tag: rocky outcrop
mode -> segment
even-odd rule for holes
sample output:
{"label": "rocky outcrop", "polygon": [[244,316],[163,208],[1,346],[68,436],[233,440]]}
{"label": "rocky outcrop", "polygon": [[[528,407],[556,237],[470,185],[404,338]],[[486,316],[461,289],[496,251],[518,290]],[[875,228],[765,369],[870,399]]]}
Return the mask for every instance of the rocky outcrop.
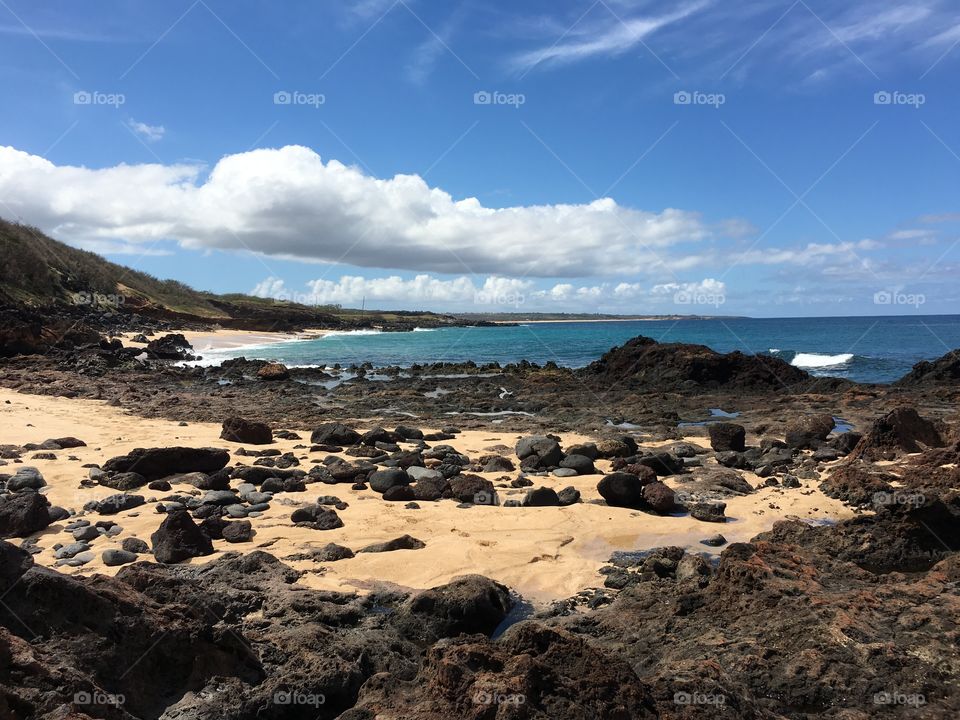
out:
{"label": "rocky outcrop", "polygon": [[582,378],[609,383],[625,383],[631,386],[652,388],[661,391],[685,392],[718,389],[735,390],[750,394],[798,389],[809,384],[811,375],[778,358],[744,354],[738,351],[726,354],[719,353],[703,345],[672,343],[659,343],[651,338],[640,336],[612,349],[581,371]]}
{"label": "rocky outcrop", "polygon": [[149,481],[160,479],[173,475],[197,472],[212,473],[225,467],[230,459],[228,451],[215,448],[164,447],[166,448],[137,448],[126,455],[112,458],[102,465],[105,472],[137,472]]}
{"label": "rocky outcrop", "polygon": [[914,365],[911,371],[897,381],[894,385],[910,388],[924,387],[945,388],[955,387],[960,379],[960,350],[954,349],[934,361],[921,361]]}
{"label": "rocky outcrop", "polygon": [[942,425],[920,416],[916,409],[911,407],[899,407],[878,418],[850,454],[850,459],[882,460],[892,460],[906,453],[916,453],[931,448],[938,448],[946,446]]}

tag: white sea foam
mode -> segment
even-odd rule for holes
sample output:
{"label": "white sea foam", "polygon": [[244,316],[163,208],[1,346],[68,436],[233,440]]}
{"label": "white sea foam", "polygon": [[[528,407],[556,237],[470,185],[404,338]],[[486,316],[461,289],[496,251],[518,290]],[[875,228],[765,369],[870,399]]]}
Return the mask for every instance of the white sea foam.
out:
{"label": "white sea foam", "polygon": [[853,353],[845,353],[833,355],[826,355],[814,353],[798,353],[793,359],[791,363],[794,366],[804,368],[815,368],[834,367],[844,365],[854,358]]}

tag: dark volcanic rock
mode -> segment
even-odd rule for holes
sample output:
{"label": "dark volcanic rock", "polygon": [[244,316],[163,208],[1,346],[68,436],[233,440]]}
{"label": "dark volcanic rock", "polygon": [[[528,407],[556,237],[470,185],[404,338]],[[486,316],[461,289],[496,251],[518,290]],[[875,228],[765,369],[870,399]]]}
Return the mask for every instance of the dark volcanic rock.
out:
{"label": "dark volcanic rock", "polygon": [[934,361],[922,361],[915,364],[910,372],[893,384],[903,387],[935,387],[954,388],[960,378],[960,350],[954,349]]}
{"label": "dark volcanic rock", "polygon": [[269,381],[277,381],[289,379],[289,371],[286,366],[280,363],[265,363],[257,372],[257,376],[260,380]]}
{"label": "dark volcanic rock", "polygon": [[383,494],[383,500],[394,502],[401,501],[405,502],[415,500],[416,494],[413,488],[408,485],[394,485],[386,490]]}
{"label": "dark volcanic rock", "polygon": [[388,552],[400,550],[414,550],[426,547],[425,543],[409,535],[405,535],[386,542],[372,544],[361,549],[359,552],[364,553],[375,553]]}
{"label": "dark volcanic rock", "polygon": [[741,425],[733,423],[720,422],[709,424],[708,429],[712,449],[716,451],[741,451],[745,450],[745,428]]}
{"label": "dark volcanic rock", "polygon": [[168,564],[180,562],[189,558],[213,554],[214,550],[210,539],[193,520],[186,511],[178,510],[167,514],[164,520],[159,527],[151,536],[153,555],[157,562]]}
{"label": "dark volcanic rock", "polygon": [[809,374],[778,358],[756,355],[746,355],[738,351],[727,354],[720,354],[703,345],[672,343],[659,343],[650,338],[640,336],[612,349],[581,371],[582,377],[607,383],[627,383],[632,385],[654,388],[659,392],[670,391],[698,391],[704,388],[734,390],[752,394],[783,390],[806,383],[812,378]]}
{"label": "dark volcanic rock", "polygon": [[174,334],[169,334],[148,342],[145,349],[148,355],[156,359],[175,360],[189,360],[195,358],[189,353],[192,347],[183,334],[178,333]]}
{"label": "dark volcanic rock", "polygon": [[577,475],[589,475],[597,472],[592,459],[583,455],[569,454],[559,463],[559,467],[572,469],[576,471]]}
{"label": "dark volcanic rock", "polygon": [[271,429],[267,424],[248,420],[235,416],[229,418],[223,422],[220,438],[228,441],[256,445],[273,443],[273,434]]}
{"label": "dark volcanic rock", "polygon": [[552,488],[546,487],[540,487],[538,488],[529,490],[524,498],[523,505],[529,507],[537,507],[560,506],[560,500],[558,494]]}
{"label": "dark volcanic rock", "polygon": [[148,480],[142,475],[136,472],[120,472],[116,473],[108,473],[100,477],[99,484],[102,486],[121,491],[127,491],[137,489],[148,484]]}
{"label": "dark volcanic rock", "polygon": [[597,488],[599,493],[606,501],[609,506],[624,507],[637,509],[644,507],[643,494],[643,483],[636,475],[624,472],[614,472],[604,477],[598,484]]}
{"label": "dark volcanic rock", "polygon": [[31,490],[27,490],[0,497],[0,538],[21,537],[26,537],[47,527],[51,521],[48,510],[49,504],[44,496]]}
{"label": "dark volcanic rock", "polygon": [[501,584],[479,575],[467,575],[455,579],[448,584],[426,590],[412,597],[400,612],[399,625],[407,635],[431,642],[447,637],[455,637],[463,633],[490,635],[503,621],[513,605],[509,590]]}
{"label": "dark volcanic rock", "polygon": [[112,458],[103,465],[103,470],[107,472],[137,472],[148,480],[158,480],[176,474],[196,472],[212,473],[226,466],[229,461],[229,454],[226,450],[211,448],[168,447],[168,448],[135,449],[126,455]]}
{"label": "dark volcanic rock", "polygon": [[926,448],[939,448],[946,444],[937,424],[920,416],[914,407],[901,407],[893,410],[875,421],[850,455],[850,459],[891,460],[905,453],[919,452]]}
{"label": "dark volcanic rock", "polygon": [[563,458],[563,453],[558,442],[545,436],[530,436],[517,441],[515,451],[518,457],[522,460],[532,456],[537,458],[537,465],[544,468],[558,465]]}
{"label": "dark volcanic rock", "polygon": [[816,449],[824,442],[836,424],[832,414],[819,414],[804,417],[788,425],[786,429],[785,442],[789,447],[797,449]]}
{"label": "dark volcanic rock", "polygon": [[314,429],[311,435],[311,443],[325,445],[346,446],[353,445],[359,442],[361,438],[361,434],[347,426],[340,423],[326,423]]}
{"label": "dark volcanic rock", "polygon": [[295,510],[291,516],[291,521],[296,525],[317,530],[329,530],[343,527],[343,523],[341,519],[334,510],[318,505],[313,505]]}
{"label": "dark volcanic rock", "polygon": [[705,502],[694,503],[690,507],[690,513],[691,517],[704,522],[710,522],[725,523],[726,519],[725,515],[726,503],[718,501],[709,501]]}
{"label": "dark volcanic rock", "polygon": [[140,495],[121,493],[117,493],[98,500],[89,502],[84,505],[84,510],[97,512],[104,515],[115,514],[144,505],[145,501],[144,496]]}
{"label": "dark volcanic rock", "polygon": [[231,543],[240,543],[252,541],[252,526],[249,520],[238,520],[240,521],[227,522],[223,527],[221,533],[223,539]]}
{"label": "dark volcanic rock", "polygon": [[675,494],[673,490],[662,482],[654,482],[648,484],[643,487],[642,495],[643,499],[651,509],[661,514],[668,514],[676,510]]}
{"label": "dark volcanic rock", "polygon": [[401,485],[409,485],[410,479],[405,471],[399,468],[388,468],[372,473],[368,478],[368,482],[371,489],[382,494],[393,487]]}

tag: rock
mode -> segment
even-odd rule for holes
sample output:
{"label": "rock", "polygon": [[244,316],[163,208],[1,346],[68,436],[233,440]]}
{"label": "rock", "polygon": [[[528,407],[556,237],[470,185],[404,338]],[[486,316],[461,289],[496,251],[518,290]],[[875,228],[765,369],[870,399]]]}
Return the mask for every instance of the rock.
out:
{"label": "rock", "polygon": [[401,425],[396,427],[395,431],[396,435],[405,440],[422,440],[425,434],[419,429]]}
{"label": "rock", "polygon": [[453,498],[461,502],[481,504],[493,504],[489,501],[485,501],[485,498],[495,498],[495,490],[492,482],[476,475],[467,474],[455,476],[449,480],[450,490]]}
{"label": "rock", "polygon": [[38,490],[46,486],[46,482],[43,476],[37,468],[25,466],[18,469],[14,475],[7,482],[6,489],[12,492],[17,492],[23,490]]}
{"label": "rock", "polygon": [[662,482],[653,482],[644,486],[642,493],[644,501],[655,511],[661,514],[668,514],[676,510],[676,505],[674,491]]}
{"label": "rock", "polygon": [[289,371],[287,367],[280,363],[265,363],[257,372],[257,376],[260,380],[267,381],[279,381],[289,379]]}
{"label": "rock", "polygon": [[27,490],[0,496],[0,538],[27,537],[49,526],[51,521],[48,510],[48,502],[44,496],[34,491]]}
{"label": "rock", "polygon": [[521,460],[533,456],[538,458],[538,466],[546,468],[558,465],[563,458],[563,453],[559,444],[556,440],[543,436],[533,436],[520,439],[516,445],[515,452]]}
{"label": "rock", "polygon": [[818,462],[832,462],[838,460],[840,456],[840,452],[834,448],[822,446],[813,453],[813,459]]}
{"label": "rock", "polygon": [[383,494],[383,500],[388,501],[401,501],[405,502],[414,500],[416,498],[416,494],[413,488],[408,485],[396,485],[387,489]]}
{"label": "rock", "polygon": [[88,502],[84,506],[84,510],[97,512],[103,515],[115,514],[141,506],[145,503],[145,498],[141,495],[118,493],[106,497],[100,500]]}
{"label": "rock", "polygon": [[319,562],[331,562],[355,557],[354,552],[349,548],[332,543],[331,542],[313,553],[313,558]]}
{"label": "rock", "polygon": [[828,444],[839,452],[843,456],[850,454],[862,438],[862,434],[856,432],[848,431],[835,436],[828,441]]}
{"label": "rock", "polygon": [[105,472],[137,472],[148,480],[156,480],[178,474],[197,472],[212,473],[226,466],[230,458],[229,454],[226,450],[211,448],[170,447],[166,448],[138,448],[125,455],[110,459],[102,466]]}
{"label": "rock", "polygon": [[560,506],[560,501],[558,495],[552,488],[544,487],[529,490],[526,495],[523,504],[525,506],[532,507]]}
{"label": "rock", "polygon": [[570,446],[567,451],[568,455],[579,455],[587,457],[592,460],[596,460],[601,456],[595,443],[591,442]]}
{"label": "rock", "polygon": [[595,445],[599,457],[606,458],[624,458],[632,455],[637,451],[635,442],[632,449],[628,443],[621,439],[606,439],[600,441]]}
{"label": "rock", "polygon": [[400,485],[409,485],[410,479],[406,471],[398,468],[388,468],[383,470],[377,471],[368,476],[368,483],[371,489],[379,493],[384,493],[391,488]]}
{"label": "rock", "polygon": [[70,512],[64,508],[59,506],[52,506],[48,508],[48,512],[51,523],[67,519],[71,516]]}
{"label": "rock", "polygon": [[937,424],[920,416],[914,407],[898,407],[875,421],[850,455],[850,459],[883,460],[892,460],[906,453],[916,453],[928,448],[940,448],[946,445],[940,429]]}
{"label": "rock", "polygon": [[226,506],[237,503],[238,498],[237,494],[229,490],[217,490],[215,491],[208,491],[201,500],[201,504]]}
{"label": "rock", "polygon": [[214,550],[210,539],[193,520],[186,511],[180,510],[168,514],[155,532],[151,535],[151,539],[154,557],[157,562],[167,564],[177,563],[189,558],[213,554]]}
{"label": "rock", "polygon": [[589,475],[597,472],[592,459],[586,456],[574,454],[568,454],[559,464],[561,468],[569,469],[573,469],[577,475]]}
{"label": "rock", "polygon": [[722,523],[726,522],[725,511],[726,503],[718,501],[703,502],[695,503],[690,506],[690,516],[701,521]]}
{"label": "rock", "polygon": [[99,485],[121,491],[126,491],[138,489],[148,483],[147,479],[142,475],[136,472],[120,472],[104,474],[99,478]]}
{"label": "rock", "polygon": [[500,456],[491,456],[491,457],[480,459],[483,464],[482,472],[512,472],[515,468],[514,463],[508,458]]}
{"label": "rock", "polygon": [[610,506],[631,508],[636,509],[644,506],[643,495],[643,485],[637,476],[626,472],[614,472],[604,477],[598,484],[597,488],[599,493]]}
{"label": "rock", "polygon": [[412,481],[417,482],[424,480],[439,481],[444,480],[442,473],[434,469],[418,466],[410,466],[405,470]]}
{"label": "rock", "polygon": [[227,522],[222,529],[222,536],[225,541],[232,543],[237,543],[250,542],[252,538],[252,524],[247,520],[237,520],[239,521]]}
{"label": "rock", "polygon": [[150,549],[147,543],[140,539],[132,537],[127,537],[121,543],[122,549],[128,552],[139,554],[148,553]]}
{"label": "rock", "polygon": [[106,566],[111,567],[119,566],[131,563],[137,561],[137,554],[121,549],[107,549],[101,554],[102,560]]}
{"label": "rock", "polygon": [[607,352],[599,359],[580,371],[581,376],[592,382],[599,382],[608,386],[615,384],[627,387],[648,388],[659,393],[667,392],[696,393],[705,389],[725,389],[754,394],[764,393],[811,382],[809,374],[779,358],[734,352],[724,355],[702,345],[675,343],[659,343],[651,338],[639,336]]}
{"label": "rock", "polygon": [[343,527],[343,523],[336,511],[319,505],[313,505],[295,510],[291,516],[291,520],[296,526],[306,527],[317,530],[329,530]]}
{"label": "rock", "polygon": [[581,496],[580,491],[573,487],[567,487],[557,492],[560,506],[568,506],[580,502]]}
{"label": "rock", "polygon": [[409,535],[405,535],[386,542],[372,544],[358,551],[362,553],[374,553],[387,552],[399,550],[410,550],[421,549],[427,545],[425,543]]}
{"label": "rock", "polygon": [[551,471],[554,476],[559,478],[574,477],[578,476],[577,470],[570,468],[564,468],[560,467],[555,469]]}
{"label": "rock", "polygon": [[156,480],[151,482],[147,484],[148,489],[156,491],[165,492],[170,491],[172,487],[170,483],[164,480]]}
{"label": "rock", "polygon": [[432,588],[416,594],[400,609],[398,621],[405,634],[415,636],[421,641],[432,642],[439,638],[454,637],[463,634],[480,634],[489,636],[506,618],[513,604],[508,588],[488,578],[478,575],[466,575],[455,579],[448,584]]}
{"label": "rock", "polygon": [[340,423],[326,423],[314,429],[311,435],[311,443],[327,445],[348,446],[359,443],[361,436],[358,432],[347,426]]}
{"label": "rock", "polygon": [[745,429],[742,425],[726,422],[718,422],[716,423],[711,423],[708,428],[711,446],[714,451],[736,451],[740,452],[745,450]]}
{"label": "rock", "polygon": [[220,438],[232,442],[259,445],[269,444],[273,442],[273,433],[270,427],[265,423],[250,421],[234,415],[223,422]]}
{"label": "rock", "polygon": [[45,440],[42,445],[50,449],[71,449],[79,447],[86,447],[86,443],[83,441],[71,436],[64,437]]}
{"label": "rock", "polygon": [[659,476],[666,476],[683,473],[686,470],[683,461],[670,453],[664,452],[657,452],[637,458],[637,463],[649,467]]}
{"label": "rock", "polygon": [[192,347],[183,334],[177,333],[175,334],[168,334],[147,343],[145,350],[150,357],[156,359],[181,360],[187,360],[194,359],[193,355],[188,352]]}
{"label": "rock", "polygon": [[788,446],[795,449],[816,449],[824,442],[836,424],[831,414],[819,414],[804,417],[788,425],[786,429],[785,441]]}
{"label": "rock", "polygon": [[100,538],[100,533],[97,527],[90,525],[78,528],[72,531],[72,535],[75,541],[81,542],[94,540]]}
{"label": "rock", "polygon": [[81,553],[88,551],[91,547],[85,542],[75,542],[64,546],[55,551],[54,557],[59,560],[72,558]]}
{"label": "rock", "polygon": [[416,500],[425,501],[432,501],[439,500],[445,493],[450,491],[450,486],[448,481],[439,472],[432,476],[425,476],[418,480],[413,489]]}
{"label": "rock", "polygon": [[702,540],[701,539],[700,543],[711,547],[719,547],[725,545],[727,542],[726,538],[721,534],[717,534]]}

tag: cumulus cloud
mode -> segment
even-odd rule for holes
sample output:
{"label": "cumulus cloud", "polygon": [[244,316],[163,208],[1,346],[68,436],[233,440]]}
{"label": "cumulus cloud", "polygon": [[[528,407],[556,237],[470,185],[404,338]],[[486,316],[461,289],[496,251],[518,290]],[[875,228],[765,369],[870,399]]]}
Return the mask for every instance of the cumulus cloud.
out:
{"label": "cumulus cloud", "polygon": [[153,126],[132,119],[128,121],[127,126],[137,135],[149,142],[156,142],[160,140],[165,136],[166,130],[164,126]]}
{"label": "cumulus cloud", "polygon": [[606,197],[589,203],[488,208],[474,198],[457,199],[413,174],[380,179],[334,160],[324,161],[313,150],[298,145],[224,156],[206,176],[202,166],[186,164],[121,165],[99,169],[55,165],[46,159],[7,147],[0,147],[0,193],[7,210],[67,240],[111,239],[137,243],[170,238],[189,248],[251,250],[269,255],[325,262],[343,262],[357,266],[444,273],[499,274],[540,277],[576,277],[685,269],[701,263],[697,248],[717,232],[695,212],[673,209],[653,212],[625,207]]}

